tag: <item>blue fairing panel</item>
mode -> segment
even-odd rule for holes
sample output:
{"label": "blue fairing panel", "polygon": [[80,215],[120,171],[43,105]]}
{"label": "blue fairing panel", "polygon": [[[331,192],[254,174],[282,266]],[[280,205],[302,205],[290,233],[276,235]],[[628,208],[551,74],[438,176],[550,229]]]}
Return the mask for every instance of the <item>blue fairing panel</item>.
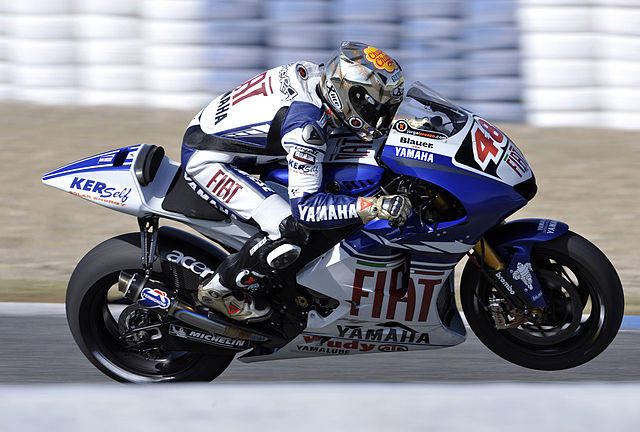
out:
{"label": "blue fairing panel", "polygon": [[507,271],[522,291],[527,295],[534,305],[542,307],[546,306],[546,302],[542,293],[540,284],[533,270],[531,262],[531,255],[533,247],[538,243],[554,239],[566,233],[569,229],[568,225],[559,221],[544,219],[524,219],[510,222],[497,228],[490,233],[487,238],[501,258],[506,259],[507,263]]}
{"label": "blue fairing panel", "polygon": [[510,215],[525,205],[527,201],[509,185],[495,179],[470,172],[453,166],[450,158],[440,155],[433,155],[433,159],[410,159],[396,156],[396,151],[394,147],[390,146],[383,149],[382,160],[394,173],[418,178],[437,185],[450,192],[461,202],[465,209],[467,217],[459,220],[456,224],[447,226],[446,232],[443,232],[444,226],[439,226],[437,232],[440,240],[459,240],[464,239],[465,243],[473,244],[479,240],[487,230],[503,221]]}

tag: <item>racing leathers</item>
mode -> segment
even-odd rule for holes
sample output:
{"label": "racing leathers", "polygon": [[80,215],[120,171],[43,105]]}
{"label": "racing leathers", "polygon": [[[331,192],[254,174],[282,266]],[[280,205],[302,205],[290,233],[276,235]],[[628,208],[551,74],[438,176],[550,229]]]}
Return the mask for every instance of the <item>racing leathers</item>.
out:
{"label": "racing leathers", "polygon": [[[216,98],[195,116],[185,133],[182,149],[182,163],[186,178],[196,188],[199,195],[225,214],[243,221],[253,221],[260,226],[261,232],[249,240],[238,253],[231,255],[222,263],[213,277],[204,281],[199,290],[199,301],[239,320],[261,319],[267,315],[268,305],[259,303],[260,280],[270,268],[285,268],[297,258],[308,237],[309,229],[332,228],[361,222],[383,214],[385,208],[395,211],[394,215],[407,218],[407,203],[388,200],[384,203],[348,196],[322,192],[322,163],[327,149],[328,115],[317,89],[321,74],[320,66],[307,62],[300,62],[270,69]],[[258,179],[246,172],[279,161],[288,164],[288,202]]]}

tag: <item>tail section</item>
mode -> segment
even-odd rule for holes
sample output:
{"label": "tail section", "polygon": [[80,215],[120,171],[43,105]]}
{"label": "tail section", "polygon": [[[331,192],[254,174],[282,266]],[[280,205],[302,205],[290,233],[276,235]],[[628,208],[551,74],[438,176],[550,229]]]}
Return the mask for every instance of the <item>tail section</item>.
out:
{"label": "tail section", "polygon": [[[44,175],[42,179],[44,183],[108,208],[136,216],[140,216],[149,212],[154,212],[152,206],[154,197],[163,197],[179,166],[168,158],[164,157],[164,150],[160,147],[142,144],[101,153],[69,164]],[[161,170],[163,175],[156,176]],[[158,176],[158,181],[152,181]]]}

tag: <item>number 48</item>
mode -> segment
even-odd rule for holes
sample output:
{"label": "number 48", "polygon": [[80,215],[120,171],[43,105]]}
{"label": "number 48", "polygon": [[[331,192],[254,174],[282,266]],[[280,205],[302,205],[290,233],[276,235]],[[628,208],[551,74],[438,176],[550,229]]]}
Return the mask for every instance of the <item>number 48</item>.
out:
{"label": "number 48", "polygon": [[501,150],[505,145],[507,141],[501,131],[483,119],[476,117],[477,123],[483,127],[480,127],[476,124],[472,133],[474,158],[484,171],[491,160],[497,164],[499,163]]}

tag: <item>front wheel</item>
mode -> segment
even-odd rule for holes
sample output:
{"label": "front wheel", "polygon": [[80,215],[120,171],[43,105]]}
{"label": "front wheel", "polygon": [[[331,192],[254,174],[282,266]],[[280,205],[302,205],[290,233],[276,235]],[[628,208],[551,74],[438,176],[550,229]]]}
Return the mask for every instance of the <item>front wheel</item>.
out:
{"label": "front wheel", "polygon": [[[222,353],[218,355],[200,353],[171,351],[163,349],[161,345],[148,347],[144,350],[134,349],[123,339],[119,316],[131,310],[132,320],[146,320],[143,324],[156,325],[161,318],[155,315],[151,309],[136,313],[135,306],[124,308],[132,303],[122,296],[117,289],[119,271],[141,272],[140,235],[136,233],[121,236],[107,240],[94,248],[79,263],[73,273],[69,283],[66,298],[66,313],[71,332],[77,344],[86,357],[101,371],[115,380],[126,382],[157,382],[210,381],[223,372],[234,357],[234,353]],[[169,283],[156,260],[151,278],[160,282]]]}
{"label": "front wheel", "polygon": [[558,238],[534,245],[531,264],[540,283],[547,303],[539,322],[525,322],[514,328],[500,330],[496,329],[493,317],[486,307],[492,298],[494,302],[501,296],[480,273],[479,269],[469,260],[466,265],[461,280],[461,303],[469,325],[479,339],[496,354],[511,362],[528,368],[542,370],[559,370],[574,367],[587,362],[603,352],[615,337],[622,321],[624,306],[623,290],[616,271],[603,253],[592,243],[575,233],[569,231]]}

